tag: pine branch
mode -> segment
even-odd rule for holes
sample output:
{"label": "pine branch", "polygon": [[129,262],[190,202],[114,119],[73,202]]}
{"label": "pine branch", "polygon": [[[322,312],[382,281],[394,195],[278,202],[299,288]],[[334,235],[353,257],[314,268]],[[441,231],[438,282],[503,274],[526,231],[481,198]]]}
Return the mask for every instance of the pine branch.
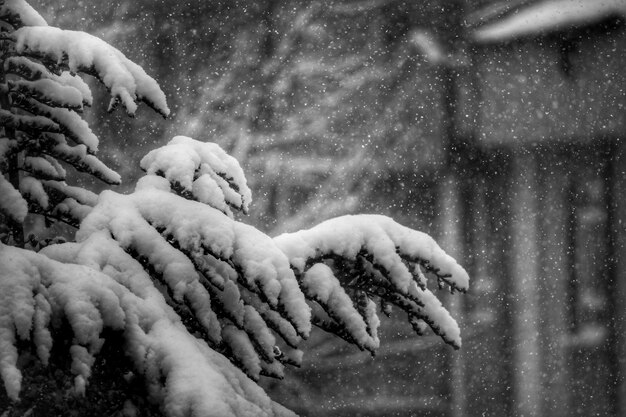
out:
{"label": "pine branch", "polygon": [[[312,321],[313,325],[326,332],[336,336],[340,338],[350,344],[358,347],[363,352],[366,348],[355,339],[350,333],[346,331],[344,325],[338,323],[333,320],[324,320],[316,316],[313,316]],[[376,354],[376,351],[373,349],[367,349],[373,358]]]}
{"label": "pine branch", "polygon": [[14,114],[9,111],[2,109],[0,112],[0,124],[7,128],[14,129],[14,131],[21,131],[26,133],[31,137],[41,133],[61,133],[60,126],[45,117],[39,116],[31,116]]}
{"label": "pine branch", "polygon": [[94,156],[88,150],[84,145],[70,146],[64,140],[53,135],[45,133],[37,137],[37,140],[29,144],[29,149],[37,150],[44,154],[62,161],[74,167],[77,171],[87,173],[107,184],[113,185],[117,185],[121,183],[119,176],[114,178],[115,172],[110,169]]}
{"label": "pine branch", "polygon": [[29,201],[29,213],[43,216],[46,220],[51,221],[60,222],[70,226],[75,229],[78,229],[80,225],[80,221],[66,214],[68,213],[55,212],[54,209],[50,210],[44,209],[39,205],[30,200]]}
{"label": "pine branch", "polygon": [[183,300],[182,303],[175,301],[175,296],[173,291],[164,279],[162,274],[158,272],[146,257],[140,255],[137,251],[132,248],[123,249],[128,255],[139,263],[154,282],[160,284],[156,286],[164,297],[166,302],[176,313],[180,317],[182,322],[192,335],[196,335],[200,338],[210,343],[213,348],[218,349],[220,345],[220,341],[212,338],[202,324],[198,320],[193,312],[193,308],[189,305],[188,300]]}

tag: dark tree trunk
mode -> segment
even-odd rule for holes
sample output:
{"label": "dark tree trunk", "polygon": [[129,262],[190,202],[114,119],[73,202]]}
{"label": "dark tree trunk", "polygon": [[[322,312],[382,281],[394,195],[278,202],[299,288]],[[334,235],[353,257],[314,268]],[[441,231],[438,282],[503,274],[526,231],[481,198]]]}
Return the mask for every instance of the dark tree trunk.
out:
{"label": "dark tree trunk", "polygon": [[[12,186],[18,191],[20,186],[19,163],[19,156],[18,152],[13,152],[7,157],[8,167],[8,179]],[[10,227],[13,240],[15,245],[20,247],[24,247],[24,234],[22,224],[8,217],[7,218]],[[10,110],[11,104],[8,94],[0,94],[0,107],[5,110]],[[3,125],[4,136],[11,140],[15,139],[15,129]],[[5,84],[4,57],[0,62],[0,85]]]}

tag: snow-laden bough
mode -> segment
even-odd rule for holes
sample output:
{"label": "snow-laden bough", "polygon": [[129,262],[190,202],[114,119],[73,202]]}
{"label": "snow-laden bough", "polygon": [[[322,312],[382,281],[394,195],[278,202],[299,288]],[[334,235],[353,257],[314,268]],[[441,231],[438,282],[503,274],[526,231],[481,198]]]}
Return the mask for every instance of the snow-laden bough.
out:
{"label": "snow-laden bough", "polygon": [[132,358],[136,372],[144,376],[167,416],[294,416],[291,412],[270,400],[260,387],[203,342],[191,336],[142,268],[112,240],[103,234],[97,234],[82,244],[68,244],[51,246],[44,255],[0,244],[0,375],[9,398],[18,400],[22,379],[17,364],[19,353],[16,346],[18,340],[33,342],[40,360],[46,364],[54,342],[52,316],[64,317],[70,325],[75,338],[70,350],[75,389],[79,395],[88,387],[91,368],[104,341],[100,337],[105,328],[123,332],[127,346],[127,354]]}
{"label": "snow-laden bough", "polygon": [[[457,348],[461,345],[460,330],[456,322],[431,291],[427,288],[426,273],[431,273],[440,285],[448,285],[452,291],[464,292],[468,289],[469,278],[466,272],[453,258],[446,254],[429,235],[403,226],[385,216],[373,215],[355,215],[334,218],[310,229],[278,236],[274,240],[281,250],[287,255],[307,298],[320,304],[331,320],[317,317],[318,326],[334,331],[339,323],[343,329],[352,328],[356,330],[339,336],[348,338],[359,346],[374,352],[379,345],[376,330],[379,322],[374,310],[368,307],[373,297],[397,306],[408,314],[409,321],[420,333],[422,327],[415,324],[424,321],[446,342]],[[339,297],[345,300],[347,290],[353,295],[354,307],[347,313],[345,304],[334,301]],[[340,304],[342,309],[333,308],[332,304]]]}

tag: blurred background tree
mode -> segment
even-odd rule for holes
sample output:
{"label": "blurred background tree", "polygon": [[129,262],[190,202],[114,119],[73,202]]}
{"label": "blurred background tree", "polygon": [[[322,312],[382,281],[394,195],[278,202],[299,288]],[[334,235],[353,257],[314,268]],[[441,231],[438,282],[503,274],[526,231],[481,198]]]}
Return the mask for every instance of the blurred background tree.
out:
{"label": "blurred background tree", "polygon": [[[434,64],[448,57],[433,35],[446,24],[439,2],[365,1],[261,1],[205,2],[200,0],[174,4],[151,1],[93,3],[63,0],[53,2],[39,1],[43,16],[65,27],[88,30],[132,55],[164,85],[172,110],[171,123],[141,116],[133,123],[110,118],[93,121],[94,127],[118,144],[118,150],[109,156],[124,178],[131,161],[144,153],[144,146],[160,145],[175,132],[217,142],[241,161],[256,192],[253,222],[272,232],[276,219],[281,218],[281,231],[312,224],[316,220],[355,210],[414,213],[417,196],[410,184],[415,184],[415,166],[431,170],[443,161],[440,134],[443,111],[437,87],[442,81],[437,67],[417,52],[427,53]],[[391,203],[386,195],[397,195],[402,184],[409,194]],[[278,177],[285,186],[280,191],[276,186]],[[295,213],[299,217],[286,221]]]}

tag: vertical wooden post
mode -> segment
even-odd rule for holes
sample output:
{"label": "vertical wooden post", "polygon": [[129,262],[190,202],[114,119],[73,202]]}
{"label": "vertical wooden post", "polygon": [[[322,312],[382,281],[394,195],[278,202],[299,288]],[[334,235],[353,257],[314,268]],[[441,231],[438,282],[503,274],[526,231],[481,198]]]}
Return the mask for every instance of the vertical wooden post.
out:
{"label": "vertical wooden post", "polygon": [[[464,213],[462,201],[461,182],[456,174],[450,173],[441,179],[439,195],[440,213],[440,244],[445,251],[461,262],[464,258],[464,217],[469,213]],[[450,416],[455,417],[463,417],[467,409],[467,398],[464,355],[464,349],[450,353]],[[463,297],[453,296],[449,298],[448,309],[463,330],[463,320],[464,310]]]}
{"label": "vertical wooden post", "polygon": [[534,154],[522,152],[515,154],[511,165],[509,202],[511,211],[509,249],[509,258],[510,299],[513,325],[512,334],[512,372],[514,395],[514,414],[526,417],[540,416],[543,394],[541,390],[541,374],[539,340],[539,274],[540,261],[539,252],[537,177],[538,165]]}
{"label": "vertical wooden post", "polygon": [[[439,68],[443,108],[442,129],[447,166],[440,179],[441,189],[439,194],[441,211],[441,240],[443,248],[462,263],[466,254],[465,242],[466,228],[465,216],[472,216],[464,209],[463,193],[467,164],[468,150],[473,147],[472,138],[462,137],[458,119],[459,103],[459,71],[451,61]],[[455,417],[464,417],[467,411],[467,384],[464,350],[450,353],[450,416]],[[451,57],[459,53],[463,46],[463,18],[466,0],[454,0],[442,3],[446,17],[441,32]],[[448,308],[463,329],[464,304],[461,297],[452,297]]]}
{"label": "vertical wooden post", "polygon": [[605,186],[605,193],[604,197],[607,210],[606,232],[607,238],[607,256],[605,261],[608,296],[608,304],[606,311],[609,332],[608,345],[608,360],[610,365],[609,390],[610,410],[613,416],[623,416],[626,412],[626,382],[624,378],[626,374],[626,310],[623,303],[626,298],[626,284],[623,276],[626,269],[626,233],[624,229],[626,222],[626,208],[624,188],[626,184],[624,173],[626,166],[626,158],[624,157],[623,146],[619,140],[609,139],[606,145],[604,154],[605,168],[604,176]]}
{"label": "vertical wooden post", "polygon": [[542,258],[540,278],[538,285],[540,296],[539,322],[540,332],[540,346],[542,358],[542,372],[541,385],[544,390],[540,415],[549,415],[553,417],[566,417],[571,414],[568,408],[570,394],[568,388],[569,375],[568,360],[569,351],[565,342],[571,326],[567,316],[569,293],[568,289],[573,268],[570,244],[567,237],[570,225],[571,207],[568,183],[568,169],[553,163],[555,158],[553,156],[543,162],[550,166],[550,170],[542,170],[543,174],[540,179],[541,197],[539,212],[543,214],[539,222],[541,237],[541,248]]}

